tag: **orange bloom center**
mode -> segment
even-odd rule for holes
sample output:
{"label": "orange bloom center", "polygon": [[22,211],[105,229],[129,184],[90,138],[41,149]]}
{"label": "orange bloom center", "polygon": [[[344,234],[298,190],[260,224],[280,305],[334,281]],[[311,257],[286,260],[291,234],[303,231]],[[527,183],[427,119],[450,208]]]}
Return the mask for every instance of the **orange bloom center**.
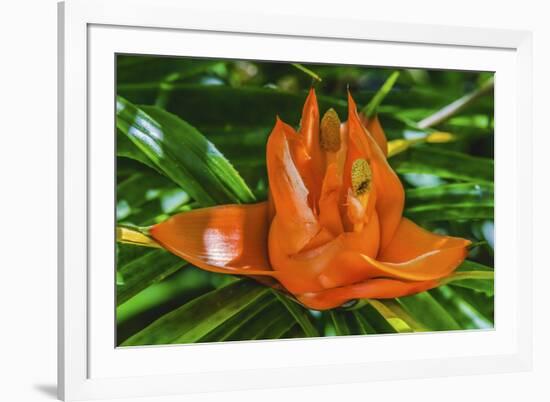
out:
{"label": "orange bloom center", "polygon": [[405,201],[403,185],[387,161],[387,142],[378,118],[368,119],[358,114],[354,99],[349,94],[347,122],[342,123],[337,113],[331,108],[320,118],[316,97],[312,88],[305,102],[299,131],[277,118],[268,140],[266,156],[269,181],[269,197],[267,202],[251,205],[232,205],[201,209],[177,215],[151,229],[152,236],[166,248],[197,266],[210,271],[253,276],[268,285],[284,289],[310,308],[325,309],[336,307],[352,299],[400,297],[437,286],[441,279],[451,274],[466,256],[469,240],[430,233],[402,216]]}

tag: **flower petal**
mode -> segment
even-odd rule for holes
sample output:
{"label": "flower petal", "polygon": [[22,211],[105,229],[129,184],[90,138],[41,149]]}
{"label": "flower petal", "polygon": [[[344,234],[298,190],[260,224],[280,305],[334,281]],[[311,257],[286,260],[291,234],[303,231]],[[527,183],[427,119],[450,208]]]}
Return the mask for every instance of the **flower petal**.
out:
{"label": "flower petal", "polygon": [[421,292],[437,286],[437,281],[409,282],[383,278],[381,279],[373,279],[350,285],[336,288],[328,289],[318,292],[305,293],[297,296],[299,301],[309,308],[317,310],[325,310],[337,307],[350,300],[367,298],[374,299],[379,299],[401,297]]}
{"label": "flower petal", "polygon": [[[464,239],[437,235],[424,230],[407,219],[403,219],[391,243],[375,259],[373,254],[359,249],[359,238],[347,233],[346,245],[342,250],[319,275],[319,281],[326,288],[338,287],[374,278],[392,278],[410,281],[418,281],[437,280],[448,276],[460,265],[467,255],[467,247],[471,241]],[[363,242],[367,243],[375,234],[365,235]],[[356,246],[351,242],[355,240]]]}
{"label": "flower petal", "polygon": [[376,142],[366,130],[362,124],[358,115],[355,102],[349,93],[348,100],[348,137],[349,141],[348,148],[348,158],[355,158],[357,154],[361,154],[368,159],[373,171],[373,182],[376,189],[377,197],[376,208],[380,222],[381,238],[381,248],[385,247],[390,241],[401,220],[404,204],[404,189],[398,177],[387,162],[384,154]]}
{"label": "flower petal", "polygon": [[311,158],[308,153],[303,139],[290,125],[286,124],[277,118],[275,128],[283,132],[286,139],[292,160],[309,193],[308,180],[312,179],[311,178],[310,166]]}
{"label": "flower petal", "polygon": [[[276,216],[271,225],[268,239],[269,259],[272,267],[277,273],[277,277],[286,289],[293,293],[299,293],[311,291],[315,291],[323,289],[317,278],[319,273],[329,264],[334,255],[337,250],[332,247],[333,242],[329,242],[319,247],[298,253],[287,253],[289,235],[285,227],[284,222]],[[319,236],[324,237],[331,234],[326,230],[321,230]]]}
{"label": "flower petal", "polygon": [[424,229],[407,218],[402,219],[391,241],[386,247],[382,248],[376,259],[389,263],[401,263],[415,259],[422,255],[427,254],[435,250],[456,249],[459,255],[466,252],[466,248],[471,242],[466,239],[435,234]]}
{"label": "flower petal", "polygon": [[428,252],[410,260],[398,263],[381,262],[366,255],[362,256],[366,262],[365,266],[374,271],[376,277],[390,277],[402,279],[418,281],[440,279],[449,275],[463,262],[467,255],[467,251],[465,247],[461,246],[456,246]]}
{"label": "flower petal", "polygon": [[257,275],[264,275],[273,276],[267,254],[267,236],[268,232],[267,209],[267,202],[248,205],[229,205],[204,208],[178,214],[159,224],[153,226],[150,230],[152,237],[165,248],[174,254],[199,267],[209,271],[234,274]]}
{"label": "flower petal", "polygon": [[360,117],[363,124],[366,129],[370,134],[384,154],[387,158],[388,152],[387,139],[379,120],[378,115],[369,118],[361,114]]}
{"label": "flower petal", "polygon": [[278,221],[282,230],[279,239],[286,253],[293,254],[301,250],[320,230],[320,226],[308,202],[308,191],[292,158],[287,137],[284,131],[288,131],[288,126],[277,118],[277,122],[268,140],[266,157],[271,198],[275,207],[275,215],[273,222]]}
{"label": "flower petal", "polygon": [[340,193],[342,185],[341,178],[338,172],[338,167],[336,163],[332,163],[327,168],[323,182],[321,194],[319,201],[319,222],[321,226],[329,230],[332,234],[336,236],[343,232],[343,226],[339,208],[340,197]]}
{"label": "flower petal", "polygon": [[[361,255],[375,256],[378,251],[379,228],[377,217],[375,213],[372,218],[361,232],[347,232],[335,237],[327,230],[323,229],[312,241],[317,247],[308,246],[304,251],[294,255],[289,255],[283,251],[281,243],[278,239],[284,236],[284,232],[277,219],[274,220],[270,230],[269,241],[269,256],[272,267],[278,272],[278,279],[293,294],[318,291],[332,287],[350,284],[365,278],[365,269],[371,269],[367,273],[367,277],[375,275],[380,271],[370,265],[365,268],[366,263],[362,260]],[[316,243],[317,238],[322,240]],[[357,256],[361,258],[352,257]]]}
{"label": "flower petal", "polygon": [[364,256],[375,257],[378,251],[379,241],[379,223],[377,214],[375,213],[364,227],[361,232],[350,232],[344,233],[334,242],[339,251],[332,253],[330,263],[325,266],[323,270],[318,272],[318,280],[324,288],[330,288],[344,286],[378,276],[383,276],[378,269],[370,264],[365,260]]}
{"label": "flower petal", "polygon": [[302,138],[306,151],[309,156],[308,167],[307,171],[301,172],[305,182],[310,192],[310,200],[313,209],[317,211],[317,205],[321,191],[322,179],[324,171],[324,154],[321,149],[319,137],[320,117],[317,100],[314,88],[311,88],[305,102],[303,109],[299,132],[299,136]]}

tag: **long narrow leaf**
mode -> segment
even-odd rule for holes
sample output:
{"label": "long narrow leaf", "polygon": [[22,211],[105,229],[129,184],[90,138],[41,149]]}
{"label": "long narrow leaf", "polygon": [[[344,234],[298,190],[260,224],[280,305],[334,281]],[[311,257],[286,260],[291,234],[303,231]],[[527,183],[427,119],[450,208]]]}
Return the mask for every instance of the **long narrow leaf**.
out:
{"label": "long narrow leaf", "polygon": [[410,148],[406,151],[390,159],[390,163],[398,173],[417,173],[434,175],[445,178],[485,183],[492,183],[493,179],[494,164],[491,159],[470,156],[462,153],[438,149],[428,146]]}
{"label": "long narrow leaf", "polygon": [[481,220],[494,218],[494,203],[492,201],[484,203],[468,202],[464,203],[444,204],[434,204],[428,203],[424,205],[420,205],[413,207],[407,207],[404,211],[404,215],[413,220],[423,222],[447,221]]}
{"label": "long narrow leaf", "polygon": [[450,277],[444,280],[444,283],[454,286],[457,286],[482,292],[489,296],[494,294],[494,269],[472,261],[466,260],[461,265]]}
{"label": "long narrow leaf", "polygon": [[208,293],[185,304],[179,308],[167,314],[125,341],[122,346],[180,343],[192,343],[202,338],[208,333],[244,309],[270,290],[251,281],[239,280],[219,289]]}
{"label": "long narrow leaf", "polygon": [[449,286],[443,286],[429,292],[439,301],[439,303],[452,313],[455,320],[459,322],[462,328],[467,329],[487,329],[493,327],[492,319],[488,319],[474,307],[475,306],[462,297]]}
{"label": "long narrow leaf", "polygon": [[272,307],[277,302],[273,296],[268,293],[240,313],[234,316],[199,340],[199,342],[220,342],[225,341],[239,335],[240,332],[251,322],[255,320],[261,320],[266,311]]}
{"label": "long narrow leaf", "polygon": [[285,306],[290,313],[295,319],[304,331],[307,336],[311,337],[315,337],[319,336],[319,333],[315,327],[307,310],[278,292],[273,291],[278,300]]}
{"label": "long narrow leaf", "polygon": [[217,203],[242,202],[251,202],[255,200],[253,194],[233,167],[217,149],[203,136],[196,129],[174,115],[154,107],[144,107],[140,109],[121,97],[117,97],[117,126],[153,163],[158,169],[162,171],[195,199],[203,205],[213,205]]}
{"label": "long narrow leaf", "polygon": [[353,310],[350,314],[352,315],[355,320],[356,321],[359,332],[359,334],[373,334],[377,333],[377,332],[361,312],[357,310]]}
{"label": "long narrow leaf", "polygon": [[429,203],[452,205],[452,204],[469,203],[482,203],[493,202],[494,198],[494,188],[493,184],[481,183],[458,183],[454,184],[447,184],[439,186],[408,189],[406,192],[406,197],[407,207],[412,207]]}
{"label": "long narrow leaf", "polygon": [[249,339],[255,340],[266,339],[279,339],[287,332],[296,325],[296,321],[293,318],[287,311],[278,315],[273,321],[266,323],[264,322],[263,328],[254,336]]}
{"label": "long narrow leaf", "polygon": [[125,87],[140,86],[148,85],[152,82],[155,86],[167,81],[170,77],[172,81],[184,79],[206,71],[213,66],[220,63],[220,60],[206,59],[194,59],[178,57],[169,58],[153,56],[133,55],[117,55],[117,91],[124,91]]}
{"label": "long narrow leaf", "polygon": [[[179,84],[174,84],[170,98],[164,107],[167,111],[173,113],[208,134],[211,130],[220,131],[227,127],[268,127],[272,128],[275,122],[276,115],[290,124],[298,124],[300,115],[307,92],[296,94],[265,88],[244,87],[236,88],[225,86],[210,86]],[[135,90],[129,88],[119,91],[119,95],[132,99],[136,98],[141,99],[141,103],[154,104],[159,86],[151,86],[147,89],[142,87]],[[324,110],[332,107],[342,116],[346,114],[347,103],[339,99],[331,98],[319,95],[319,109]]]}
{"label": "long narrow leaf", "polygon": [[399,77],[400,73],[399,71],[394,71],[387,79],[365,108],[361,111],[368,117],[371,117],[375,115],[379,106],[392,89],[395,83]]}
{"label": "long narrow leaf", "polygon": [[336,335],[350,335],[351,333],[350,329],[346,321],[346,317],[344,312],[336,311],[331,309],[328,313],[329,318],[333,325]]}
{"label": "long narrow leaf", "polygon": [[428,330],[438,331],[445,330],[459,330],[461,328],[454,318],[427,292],[423,292],[415,295],[399,298],[399,302],[412,317],[424,327]]}
{"label": "long narrow leaf", "polygon": [[405,215],[416,221],[421,221],[425,222],[449,220],[484,219],[493,219],[494,203],[494,189],[492,184],[484,183],[457,183],[431,187],[424,187],[412,189],[406,191],[406,204]]}
{"label": "long narrow leaf", "polygon": [[139,148],[139,147],[132,142],[129,137],[126,136],[123,131],[117,127],[116,144],[116,155],[120,157],[128,158],[139,162],[144,164],[160,173],[162,173],[161,169],[143,152]]}
{"label": "long narrow leaf", "polygon": [[394,329],[397,332],[421,332],[426,330],[422,325],[403,309],[403,308],[396,300],[390,299],[383,299],[381,300],[370,300],[370,304],[381,314]]}
{"label": "long narrow leaf", "polygon": [[271,330],[275,329],[276,332],[279,332],[281,323],[279,321],[283,316],[283,323],[288,322],[287,330],[296,323],[292,316],[288,312],[282,304],[276,302],[275,303],[271,303],[258,314],[255,319],[248,321],[237,331],[227,338],[229,340],[247,340],[260,339],[273,336]]}

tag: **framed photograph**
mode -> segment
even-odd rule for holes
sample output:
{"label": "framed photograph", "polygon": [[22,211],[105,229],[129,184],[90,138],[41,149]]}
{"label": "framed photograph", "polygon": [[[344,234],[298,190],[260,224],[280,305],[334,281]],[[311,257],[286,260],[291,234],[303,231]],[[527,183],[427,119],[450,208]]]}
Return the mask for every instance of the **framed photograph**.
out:
{"label": "framed photograph", "polygon": [[59,4],[59,178],[60,182],[59,321],[59,396],[65,400],[153,396],[200,392],[528,370],[531,366],[531,34],[527,32],[345,20],[322,20],[300,16],[225,14],[186,9],[179,1],[71,0]]}

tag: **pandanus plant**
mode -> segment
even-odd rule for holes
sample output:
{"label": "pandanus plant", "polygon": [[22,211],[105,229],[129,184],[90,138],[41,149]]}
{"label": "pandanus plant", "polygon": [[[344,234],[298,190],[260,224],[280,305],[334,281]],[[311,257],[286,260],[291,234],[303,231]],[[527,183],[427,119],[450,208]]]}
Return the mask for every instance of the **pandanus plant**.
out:
{"label": "pandanus plant", "polygon": [[150,228],[150,235],[166,249],[202,269],[215,272],[253,277],[263,284],[283,290],[310,309],[325,310],[337,307],[352,300],[364,298],[375,299],[402,297],[436,287],[457,268],[466,257],[470,240],[431,233],[403,216],[405,197],[402,183],[387,161],[387,141],[379,120],[359,113],[352,95],[348,94],[348,119],[343,124],[334,109],[326,110],[321,119],[315,92],[312,88],[305,102],[298,131],[277,117],[267,143],[266,157],[269,183],[268,201],[249,205],[233,204],[204,208],[178,214]]}

